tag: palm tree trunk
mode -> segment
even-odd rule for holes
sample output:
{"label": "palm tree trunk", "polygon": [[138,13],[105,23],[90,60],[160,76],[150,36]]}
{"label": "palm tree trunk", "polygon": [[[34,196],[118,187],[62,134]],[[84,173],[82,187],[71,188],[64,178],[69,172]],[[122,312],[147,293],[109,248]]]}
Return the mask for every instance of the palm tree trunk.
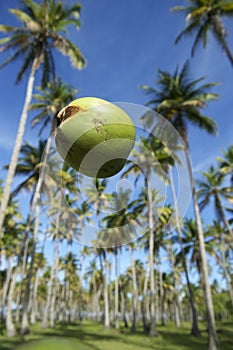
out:
{"label": "palm tree trunk", "polygon": [[31,324],[35,324],[37,320],[38,314],[38,307],[37,294],[39,278],[39,273],[37,272],[35,276],[35,280],[34,283],[32,296],[31,301],[32,299],[32,305],[30,319]]}
{"label": "palm tree trunk", "polygon": [[31,258],[29,270],[27,278],[26,288],[23,303],[22,317],[21,330],[21,335],[27,334],[30,333],[28,318],[29,304],[31,288],[31,281],[34,269],[34,265],[36,246],[38,233],[39,229],[40,213],[40,207],[38,203],[37,202],[35,217],[35,224],[34,228],[33,241]]}
{"label": "palm tree trunk", "polygon": [[[178,296],[177,283],[177,270],[175,264],[175,259],[174,254],[172,248],[172,246],[169,242],[168,250],[170,259],[172,275],[174,291],[174,315],[175,323],[176,327],[180,328],[180,312]],[[172,243],[171,237],[170,240]]]}
{"label": "palm tree trunk", "polygon": [[185,253],[183,248],[183,244],[181,234],[181,229],[179,221],[179,215],[177,205],[177,201],[175,189],[173,179],[172,173],[172,169],[170,166],[169,172],[170,184],[172,192],[174,205],[175,217],[176,229],[178,236],[179,243],[181,251],[182,264],[184,269],[187,284],[189,299],[191,309],[192,313],[192,327],[191,334],[194,336],[199,337],[201,334],[198,326],[196,309],[195,307],[193,294],[189,278],[187,266],[186,262]]}
{"label": "palm tree trunk", "polygon": [[148,322],[150,318],[149,306],[147,293],[148,291],[149,272],[149,263],[148,265],[144,281],[143,288],[142,308],[142,314],[143,328],[145,333],[148,329]]}
{"label": "palm tree trunk", "polygon": [[7,336],[9,337],[13,337],[16,335],[16,331],[15,327],[13,323],[12,316],[12,309],[14,290],[18,273],[18,266],[16,266],[13,274],[12,277],[8,294],[7,303],[7,307],[6,324]]}
{"label": "palm tree trunk", "polygon": [[148,216],[149,226],[149,259],[150,279],[151,298],[150,319],[150,328],[149,335],[152,336],[158,336],[158,333],[156,329],[156,320],[155,299],[155,289],[154,268],[154,236],[153,217],[152,196],[149,185],[148,186],[148,208],[149,212]]}
{"label": "palm tree trunk", "polygon": [[197,201],[195,188],[193,188],[193,202],[195,215],[196,219],[198,235],[200,253],[202,264],[203,279],[204,283],[205,301],[207,310],[208,332],[208,350],[219,350],[219,344],[216,330],[215,319],[213,304],[212,295],[209,280],[208,270],[208,266],[206,256],[206,252],[204,240],[204,235],[201,220],[200,212],[199,207]]}
{"label": "palm tree trunk", "polygon": [[[107,263],[105,255],[104,257],[104,276],[103,274],[104,282],[104,329],[109,329],[110,325],[109,305],[108,291],[107,274]],[[105,253],[103,254],[106,254],[106,250]]]}
{"label": "palm tree trunk", "polygon": [[54,271],[53,278],[54,276],[52,283],[51,299],[50,308],[50,327],[53,328],[54,328],[55,324],[55,307],[56,303],[57,287],[57,279],[59,267],[59,242],[57,236],[54,241],[55,248],[54,246],[55,254]]}
{"label": "palm tree trunk", "polygon": [[11,280],[12,272],[12,265],[10,259],[8,261],[8,265],[6,273],[6,279],[4,283],[3,288],[1,302],[1,321],[4,322],[4,314],[7,297],[7,294]]}
{"label": "palm tree trunk", "polygon": [[22,292],[22,288],[24,279],[24,275],[26,270],[28,253],[29,237],[29,233],[27,229],[26,231],[25,238],[24,242],[22,267],[21,268],[20,275],[20,279],[18,291],[16,301],[16,307],[17,305],[16,312],[15,321],[18,323],[20,320],[20,307]]}
{"label": "palm tree trunk", "polygon": [[131,261],[132,276],[133,286],[133,318],[132,322],[131,331],[134,332],[136,331],[137,311],[138,295],[137,287],[136,270],[135,265],[135,261],[132,250],[132,248],[129,244],[129,249]]}
{"label": "palm tree trunk", "polygon": [[173,279],[174,283],[174,309],[175,323],[176,327],[180,328],[180,307],[178,298],[177,287],[177,280],[175,276],[175,272],[174,274],[174,281]]}
{"label": "palm tree trunk", "polygon": [[47,297],[43,315],[42,328],[47,328],[48,324],[48,319],[49,309],[51,309],[51,302],[52,298],[53,288],[54,281],[56,277],[55,272],[56,268],[56,264],[58,249],[57,244],[58,246],[57,238],[55,235],[54,241],[53,260],[53,264],[52,266],[50,280],[48,288]]}
{"label": "palm tree trunk", "polygon": [[115,328],[118,329],[119,329],[119,291],[118,274],[118,249],[116,246],[115,251],[116,249],[115,254]]}
{"label": "palm tree trunk", "polygon": [[3,224],[5,216],[7,206],[9,201],[11,190],[12,185],[15,173],[18,160],[19,153],[22,145],[24,132],[25,130],[28,113],[29,106],[32,98],[35,76],[36,71],[38,67],[38,60],[36,57],[33,62],[27,84],[26,95],[22,112],[19,124],[17,133],[14,147],[8,171],[1,202],[0,211],[0,238],[3,234]]}

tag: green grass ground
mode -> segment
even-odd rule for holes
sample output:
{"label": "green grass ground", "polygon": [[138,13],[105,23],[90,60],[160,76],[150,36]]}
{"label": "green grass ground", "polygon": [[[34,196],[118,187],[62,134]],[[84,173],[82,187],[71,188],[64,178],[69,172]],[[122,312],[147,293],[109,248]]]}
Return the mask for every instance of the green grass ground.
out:
{"label": "green grass ground", "polygon": [[[52,342],[59,343],[57,350],[63,349],[72,350],[145,350],[149,349],[160,350],[207,350],[207,334],[205,330],[205,325],[201,326],[202,334],[201,338],[195,338],[189,335],[190,331],[190,325],[184,324],[178,329],[171,324],[164,327],[158,325],[159,336],[155,338],[151,338],[144,334],[140,329],[134,334],[124,330],[120,331],[113,329],[104,332],[102,325],[97,325],[86,321],[82,326],[74,324],[70,325],[61,324],[57,325],[55,329],[50,329],[42,330],[39,325],[33,327],[30,335],[23,337],[18,337],[10,339],[5,336],[0,336],[0,350],[21,349],[30,350],[34,350],[35,341],[46,339],[47,343],[42,347],[35,347],[35,350],[56,350],[56,345],[48,343],[48,339],[53,339]],[[222,324],[218,326],[218,332],[221,346],[221,350],[233,350],[233,324]],[[70,349],[67,345],[71,344]],[[27,345],[22,347],[23,343]]]}

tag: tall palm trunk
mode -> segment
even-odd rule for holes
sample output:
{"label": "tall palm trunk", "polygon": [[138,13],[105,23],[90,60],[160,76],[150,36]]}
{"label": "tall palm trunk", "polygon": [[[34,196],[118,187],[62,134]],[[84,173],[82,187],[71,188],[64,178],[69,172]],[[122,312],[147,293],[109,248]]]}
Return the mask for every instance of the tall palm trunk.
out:
{"label": "tall palm trunk", "polygon": [[[104,329],[109,329],[110,325],[110,321],[109,306],[108,290],[107,273],[107,261],[105,255],[104,256],[104,272],[103,276],[104,282]],[[106,254],[106,251],[103,253]]]}
{"label": "tall palm trunk", "polygon": [[149,262],[147,267],[144,281],[143,286],[143,290],[142,307],[142,314],[143,328],[145,332],[148,330],[148,322],[150,318],[150,313],[148,299],[148,295],[147,297],[148,291],[149,271]]}
{"label": "tall palm trunk", "polygon": [[133,318],[132,322],[131,331],[134,332],[136,331],[137,313],[138,296],[137,283],[136,275],[135,260],[133,254],[132,248],[129,244],[129,248],[131,263],[132,274],[133,288]]}
{"label": "tall palm trunk", "polygon": [[202,264],[203,280],[204,284],[205,300],[207,312],[208,332],[208,350],[219,350],[219,344],[216,330],[215,319],[213,304],[212,295],[209,280],[208,270],[208,266],[206,256],[206,252],[204,240],[204,235],[201,220],[200,212],[197,200],[195,188],[193,190],[193,202],[195,215],[196,219],[198,235],[199,247]]}
{"label": "tall palm trunk", "polygon": [[16,310],[15,321],[18,323],[20,320],[20,306],[21,302],[22,290],[25,272],[26,270],[28,254],[29,238],[29,229],[27,229],[25,235],[23,247],[23,256],[21,269],[20,274],[20,279],[19,286],[16,299]]}
{"label": "tall palm trunk", "polygon": [[37,294],[39,279],[39,275],[38,270],[35,275],[35,279],[33,288],[33,292],[31,293],[31,297],[32,305],[30,319],[31,324],[35,324],[37,320],[38,314],[38,305]]}
{"label": "tall palm trunk", "polygon": [[25,130],[28,113],[29,106],[32,98],[33,88],[34,86],[35,74],[39,64],[38,58],[35,58],[32,65],[27,85],[26,95],[22,112],[19,124],[17,133],[14,147],[8,171],[3,193],[0,209],[0,238],[3,234],[3,224],[5,216],[7,206],[9,201],[11,190],[13,180],[15,173],[18,160],[19,153],[22,145],[24,132]]}
{"label": "tall palm trunk", "polygon": [[7,301],[7,307],[6,324],[6,328],[8,337],[13,337],[16,335],[16,331],[15,327],[13,323],[12,316],[12,310],[13,300],[14,290],[18,273],[18,266],[16,266],[12,276],[8,294]]}
{"label": "tall palm trunk", "polygon": [[116,246],[115,251],[115,328],[118,329],[119,329],[119,291],[118,274],[118,249]]}
{"label": "tall palm trunk", "polygon": [[5,307],[7,298],[7,294],[11,280],[12,272],[12,268],[11,259],[10,259],[7,261],[8,265],[6,273],[6,278],[3,286],[1,302],[1,321],[4,322],[5,316],[4,317],[5,311]]}
{"label": "tall palm trunk", "polygon": [[[171,266],[172,275],[174,291],[174,302],[173,300],[174,306],[174,318],[176,327],[180,327],[180,310],[178,297],[177,278],[177,270],[175,264],[175,257],[172,248],[172,244],[169,243],[168,245],[168,249]],[[171,238],[170,241],[172,242]]]}
{"label": "tall palm trunk", "polygon": [[179,243],[181,251],[182,264],[184,269],[187,284],[189,300],[192,314],[192,327],[191,334],[198,337],[201,335],[200,331],[198,327],[197,316],[196,308],[195,307],[193,293],[190,282],[186,260],[181,234],[181,229],[179,221],[179,215],[177,205],[177,201],[175,189],[173,179],[172,173],[172,169],[170,166],[169,173],[170,185],[171,187],[174,204],[175,218],[176,229],[178,236]]}
{"label": "tall palm trunk", "polygon": [[56,267],[58,263],[58,259],[59,249],[57,234],[54,239],[53,259],[53,264],[51,270],[51,274],[48,289],[46,302],[43,315],[42,328],[47,328],[48,324],[48,319],[49,311],[50,309],[50,321],[54,314],[54,311],[51,310],[51,304],[53,300],[52,300],[54,296],[54,282],[56,278],[57,278],[56,273],[57,268]]}
{"label": "tall palm trunk", "polygon": [[29,326],[28,313],[29,309],[29,305],[31,289],[31,281],[34,270],[34,265],[36,248],[38,232],[39,231],[40,211],[40,207],[38,203],[37,202],[35,217],[35,223],[33,236],[33,240],[31,258],[29,270],[27,278],[26,288],[23,301],[22,319],[21,326],[21,335],[28,334],[30,331]]}
{"label": "tall palm trunk", "polygon": [[[57,239],[56,240],[56,256],[54,270],[54,279],[52,285],[51,299],[50,308],[50,327],[53,328],[54,328],[55,324],[56,312],[56,300],[58,285],[57,277],[59,269],[59,262],[58,258],[59,254],[59,243]],[[69,298],[69,294],[68,295],[67,297]],[[68,292],[69,293],[69,289]]]}
{"label": "tall palm trunk", "polygon": [[153,216],[152,195],[152,194],[150,190],[150,187],[148,183],[148,205],[149,213],[148,211],[149,231],[149,258],[150,280],[151,299],[150,312],[150,328],[149,335],[152,336],[157,336],[158,334],[157,330],[156,329],[156,320],[155,299],[155,289],[154,268],[154,237]]}

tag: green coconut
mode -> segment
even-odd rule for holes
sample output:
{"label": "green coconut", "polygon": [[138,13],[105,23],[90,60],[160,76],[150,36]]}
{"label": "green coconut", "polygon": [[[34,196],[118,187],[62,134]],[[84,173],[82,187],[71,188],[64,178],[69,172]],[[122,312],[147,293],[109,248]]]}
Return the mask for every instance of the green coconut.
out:
{"label": "green coconut", "polygon": [[134,145],[136,134],[135,128],[131,119],[126,112],[114,104],[98,98],[88,97],[84,97],[73,101],[59,112],[58,117],[59,126],[57,128],[55,138],[55,142],[59,153],[66,163],[76,170],[85,175],[91,177],[105,178],[110,177],[116,174],[123,168],[128,157]]}

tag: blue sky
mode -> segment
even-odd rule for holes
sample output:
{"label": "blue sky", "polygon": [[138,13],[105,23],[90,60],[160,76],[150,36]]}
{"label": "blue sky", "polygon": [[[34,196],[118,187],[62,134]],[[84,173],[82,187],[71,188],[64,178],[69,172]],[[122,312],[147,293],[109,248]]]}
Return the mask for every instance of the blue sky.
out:
{"label": "blue sky", "polygon": [[[153,86],[158,68],[172,72],[177,65],[182,66],[186,59],[190,57],[190,50],[192,39],[183,39],[178,45],[174,45],[175,37],[184,27],[184,20],[181,14],[172,12],[168,10],[177,4],[183,4],[187,2],[180,0],[159,1],[149,0],[126,0],[113,1],[103,0],[83,0],[81,17],[82,23],[79,33],[72,28],[70,32],[71,38],[80,48],[87,60],[87,66],[82,72],[70,68],[68,59],[56,54],[56,66],[57,74],[61,76],[65,82],[80,90],[79,96],[95,96],[115,101],[145,104],[148,98],[139,87],[140,83]],[[231,143],[233,130],[231,114],[232,88],[232,69],[225,55],[211,37],[205,50],[200,48],[190,62],[192,78],[206,77],[206,82],[220,81],[221,85],[213,89],[222,96],[219,101],[211,103],[205,110],[205,114],[210,116],[217,122],[219,129],[219,137],[210,136],[191,127],[189,129],[191,154],[194,170],[204,169],[210,161]],[[1,153],[0,166],[9,161],[17,130],[18,122],[24,98],[26,79],[19,85],[14,85],[15,77],[19,67],[19,61],[6,67],[0,71],[1,83],[0,89],[1,105],[0,118],[4,122],[0,132],[0,149]],[[10,24],[14,23],[14,17],[7,12],[7,7],[19,7],[19,1],[13,0],[1,0],[1,11],[0,22]],[[36,131],[32,131],[29,122],[24,139],[30,142],[35,142]],[[231,21],[226,21],[229,34],[229,45],[233,40],[232,25]],[[68,0],[67,3],[72,3],[72,0]],[[31,112],[29,119],[33,116]]]}
{"label": "blue sky", "polygon": [[[232,143],[233,129],[232,106],[233,95],[232,82],[233,71],[226,57],[211,36],[206,49],[199,48],[194,58],[190,58],[192,39],[185,38],[178,45],[174,44],[175,38],[184,27],[184,19],[181,14],[168,11],[172,6],[187,4],[182,0],[120,0],[116,1],[102,0],[83,0],[81,16],[82,25],[78,33],[71,27],[69,36],[80,48],[87,61],[87,67],[80,72],[70,67],[68,59],[56,54],[56,73],[67,83],[80,90],[79,96],[94,96],[114,101],[134,103],[143,105],[149,100],[139,88],[140,84],[154,86],[157,70],[160,69],[173,72],[177,65],[181,67],[188,58],[190,59],[191,73],[193,80],[206,75],[206,82],[222,82],[213,91],[221,95],[219,100],[211,103],[204,111],[206,115],[210,116],[217,122],[219,130],[219,137],[210,136],[192,127],[189,127],[190,152],[195,176],[197,171],[204,170],[211,164],[218,155]],[[2,166],[9,163],[25,95],[26,79],[18,85],[14,84],[20,62],[15,62],[0,71],[0,94],[1,102],[0,117],[1,121],[0,136],[0,178],[4,179],[6,173],[2,170]],[[16,24],[14,17],[6,11],[10,7],[19,8],[19,0],[1,0],[0,7],[0,23],[9,24]],[[37,130],[32,130],[28,121],[24,140],[37,145]],[[229,33],[229,46],[233,47],[233,28],[231,20],[225,20]],[[1,53],[0,62],[6,57]],[[75,3],[71,0],[68,0],[63,3]],[[29,122],[34,114],[30,113]],[[37,78],[36,85],[40,84]]]}

